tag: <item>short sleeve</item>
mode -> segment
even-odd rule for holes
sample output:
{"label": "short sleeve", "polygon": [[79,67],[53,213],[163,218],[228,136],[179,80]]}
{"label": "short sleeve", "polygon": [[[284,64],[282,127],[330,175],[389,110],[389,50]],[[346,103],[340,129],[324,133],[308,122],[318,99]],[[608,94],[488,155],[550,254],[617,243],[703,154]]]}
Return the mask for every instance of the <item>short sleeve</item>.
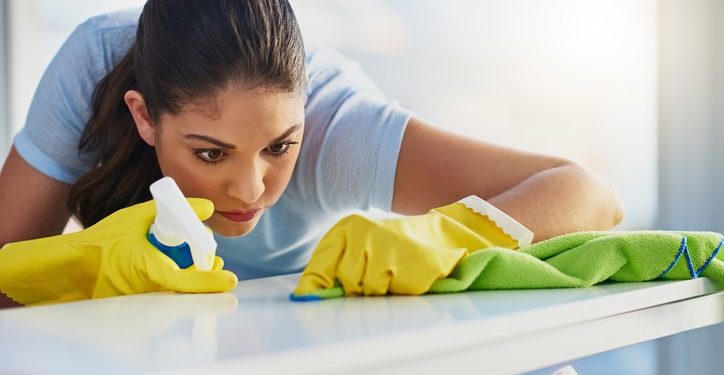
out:
{"label": "short sleeve", "polygon": [[[72,184],[90,168],[91,162],[80,157],[78,149],[78,143],[91,113],[92,96],[96,85],[110,70],[118,58],[118,54],[110,53],[103,43],[114,42],[112,51],[126,52],[132,42],[127,28],[118,28],[116,24],[107,27],[103,23],[117,16],[112,14],[90,19],[76,28],[64,43],[46,69],[34,94],[24,126],[14,138],[14,146],[22,158],[37,170],[50,177],[66,183]],[[114,40],[107,40],[107,31],[114,35]],[[135,26],[130,30],[135,32]]]}
{"label": "short sleeve", "polygon": [[325,212],[337,212],[375,208],[387,211],[391,209],[397,163],[404,130],[411,114],[386,98],[374,84],[362,71],[359,66],[331,50],[321,50],[309,54],[307,65],[309,81],[309,93],[306,109],[306,121],[304,139],[293,182],[302,194],[307,203],[317,205]]}

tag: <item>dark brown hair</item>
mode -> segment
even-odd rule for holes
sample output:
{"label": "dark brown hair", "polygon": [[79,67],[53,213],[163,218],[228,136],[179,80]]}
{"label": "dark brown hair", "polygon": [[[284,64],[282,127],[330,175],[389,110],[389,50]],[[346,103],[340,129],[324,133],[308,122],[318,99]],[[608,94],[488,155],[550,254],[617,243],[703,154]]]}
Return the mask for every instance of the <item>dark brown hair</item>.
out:
{"label": "dark brown hair", "polygon": [[212,97],[230,84],[239,84],[246,88],[260,88],[306,95],[305,53],[301,34],[292,9],[286,0],[149,0],[145,5],[139,20],[135,43],[117,66],[100,81],[93,94],[93,111],[79,143],[79,156],[92,159],[94,166],[71,187],[68,205],[70,210],[84,226],[90,226],[116,210],[150,199],[149,185],[162,176],[154,150],[141,139],[123,97],[128,90],[138,90],[143,96],[151,120],[157,125],[161,114],[178,112],[184,105]]}

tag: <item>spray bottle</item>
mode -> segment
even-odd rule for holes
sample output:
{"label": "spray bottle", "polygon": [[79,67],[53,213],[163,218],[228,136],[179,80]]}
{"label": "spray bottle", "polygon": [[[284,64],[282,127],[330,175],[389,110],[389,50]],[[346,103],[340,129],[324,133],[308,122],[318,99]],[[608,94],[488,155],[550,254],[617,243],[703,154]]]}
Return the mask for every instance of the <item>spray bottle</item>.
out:
{"label": "spray bottle", "polygon": [[186,268],[194,264],[198,270],[210,270],[213,264],[217,244],[212,234],[197,216],[175,182],[171,177],[164,177],[150,185],[150,190],[156,204],[157,211],[155,220],[148,233],[148,240],[161,251],[172,259],[182,268]]}

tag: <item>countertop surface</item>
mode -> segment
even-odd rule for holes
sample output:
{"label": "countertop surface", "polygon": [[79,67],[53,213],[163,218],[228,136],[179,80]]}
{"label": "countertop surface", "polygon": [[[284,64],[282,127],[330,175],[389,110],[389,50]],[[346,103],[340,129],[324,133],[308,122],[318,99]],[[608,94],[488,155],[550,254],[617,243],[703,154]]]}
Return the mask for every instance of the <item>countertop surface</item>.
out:
{"label": "countertop surface", "polygon": [[[492,372],[518,371],[538,368],[575,354],[562,343],[559,358],[549,355],[543,360],[528,356],[520,342],[532,344],[549,339],[545,335],[581,340],[582,344],[570,347],[590,347],[589,352],[632,343],[724,321],[724,293],[721,286],[704,279],[673,282],[613,283],[580,289],[488,291],[441,295],[349,298],[312,302],[292,302],[287,298],[300,275],[288,275],[240,282],[232,293],[191,295],[156,293],[0,311],[0,372],[23,373],[53,372],[80,373],[196,372],[201,369],[233,373],[298,373],[381,372],[400,366],[401,372],[412,363],[424,363],[438,357],[454,355],[477,348],[474,358],[489,355],[485,363],[510,362],[504,343],[520,348],[513,357],[519,360],[516,366],[489,367]],[[585,342],[585,332],[597,329],[619,331],[615,339]],[[670,319],[652,325],[650,333],[625,338],[631,326],[657,319]],[[668,309],[654,313],[652,309]]]}

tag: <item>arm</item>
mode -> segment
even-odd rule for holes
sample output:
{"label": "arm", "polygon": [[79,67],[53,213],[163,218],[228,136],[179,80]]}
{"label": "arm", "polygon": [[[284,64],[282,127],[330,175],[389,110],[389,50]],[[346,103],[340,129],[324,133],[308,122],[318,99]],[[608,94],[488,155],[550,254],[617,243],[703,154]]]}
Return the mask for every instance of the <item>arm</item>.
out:
{"label": "arm", "polygon": [[[0,206],[3,210],[0,220],[0,246],[8,242],[45,237],[61,233],[69,218],[66,206],[71,184],[90,168],[89,162],[79,159],[78,145],[92,109],[92,94],[97,83],[111,68],[112,59],[105,53],[104,43],[121,48],[133,41],[126,41],[127,27],[108,27],[128,24],[135,28],[135,21],[127,21],[124,17],[131,17],[130,12],[117,15],[101,15],[79,25],[62,45],[45,70],[36,89],[23,127],[15,137],[15,141],[0,175]],[[108,34],[101,34],[100,30],[107,30]],[[25,160],[32,160],[32,166]]]}
{"label": "arm", "polygon": [[448,133],[428,125],[416,118],[412,118],[407,126],[401,148],[396,175],[392,208],[394,212],[405,214],[421,214],[432,208],[444,205],[470,195],[477,195],[510,215],[535,233],[535,242],[562,234],[585,230],[607,230],[620,222],[623,214],[622,204],[617,192],[611,183],[588,169],[564,159],[526,152],[483,142]]}
{"label": "arm", "polygon": [[2,293],[0,293],[0,308],[15,307],[22,306],[13,300]]}
{"label": "arm", "polygon": [[38,171],[22,159],[13,146],[0,173],[0,205],[3,209],[3,213],[0,217],[0,247],[7,243],[55,235],[61,233],[70,216],[66,206],[67,199],[70,186],[49,177]]}

